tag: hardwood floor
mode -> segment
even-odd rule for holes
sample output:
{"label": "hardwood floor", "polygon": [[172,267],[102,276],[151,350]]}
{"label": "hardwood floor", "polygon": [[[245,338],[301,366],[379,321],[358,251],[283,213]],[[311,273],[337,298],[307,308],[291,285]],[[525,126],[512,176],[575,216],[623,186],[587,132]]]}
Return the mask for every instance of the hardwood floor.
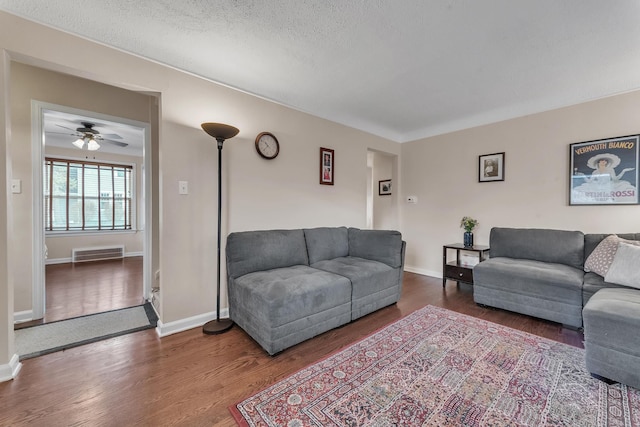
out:
{"label": "hardwood floor", "polygon": [[405,272],[401,299],[398,303],[288,349],[274,357],[269,356],[236,325],[224,335],[206,336],[197,328],[159,339],[154,330],[143,331],[23,361],[23,368],[15,380],[0,384],[0,425],[26,425],[47,426],[70,425],[138,425],[231,426],[236,425],[227,408],[251,394],[296,371],[372,333],[378,329],[426,305],[436,305],[582,348],[582,332],[563,328],[558,324],[504,311],[477,306],[473,301],[471,287],[449,281],[444,289],[440,279]]}
{"label": "hardwood floor", "polygon": [[47,265],[45,271],[46,301],[45,315],[43,319],[17,324],[16,329],[37,324],[45,323],[139,305],[144,303],[143,292],[143,257],[128,257],[120,260],[107,260],[94,262],[57,264]]}

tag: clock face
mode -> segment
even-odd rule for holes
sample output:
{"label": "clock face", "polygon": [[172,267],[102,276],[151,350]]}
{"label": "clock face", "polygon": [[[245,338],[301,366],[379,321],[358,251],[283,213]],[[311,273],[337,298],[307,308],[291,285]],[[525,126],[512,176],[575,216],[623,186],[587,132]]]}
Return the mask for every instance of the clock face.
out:
{"label": "clock face", "polygon": [[266,159],[274,159],[279,153],[279,145],[278,141],[274,135],[268,132],[261,132],[256,138],[255,144],[257,152]]}

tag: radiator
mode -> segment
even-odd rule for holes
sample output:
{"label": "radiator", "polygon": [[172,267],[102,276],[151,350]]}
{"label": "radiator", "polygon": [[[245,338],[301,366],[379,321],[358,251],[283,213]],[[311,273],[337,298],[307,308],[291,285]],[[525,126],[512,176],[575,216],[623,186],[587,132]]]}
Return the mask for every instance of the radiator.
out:
{"label": "radiator", "polygon": [[124,245],[114,245],[116,246],[104,247],[78,248],[72,249],[72,263],[112,259],[119,259],[124,257]]}

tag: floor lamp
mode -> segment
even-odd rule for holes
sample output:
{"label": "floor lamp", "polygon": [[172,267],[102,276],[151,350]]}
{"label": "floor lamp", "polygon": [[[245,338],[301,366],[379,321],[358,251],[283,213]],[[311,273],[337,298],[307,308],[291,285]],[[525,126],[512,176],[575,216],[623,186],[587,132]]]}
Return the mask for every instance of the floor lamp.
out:
{"label": "floor lamp", "polygon": [[221,260],[221,225],[222,183],[222,150],[224,141],[237,135],[239,130],[233,126],[217,123],[203,123],[201,126],[205,132],[217,140],[218,156],[218,218],[217,241],[217,284],[216,307],[216,319],[208,322],[203,327],[203,333],[212,335],[225,332],[233,326],[233,322],[230,318],[220,319],[220,286],[221,276],[220,272]]}

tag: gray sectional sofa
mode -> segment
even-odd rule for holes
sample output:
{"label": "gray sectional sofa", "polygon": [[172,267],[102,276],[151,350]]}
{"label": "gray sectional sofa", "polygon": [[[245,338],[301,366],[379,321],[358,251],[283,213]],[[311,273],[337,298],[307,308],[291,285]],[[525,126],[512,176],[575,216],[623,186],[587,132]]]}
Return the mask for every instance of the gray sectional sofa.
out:
{"label": "gray sectional sofa", "polygon": [[[494,227],[490,234],[490,259],[480,263],[474,267],[474,301],[479,304],[500,308],[557,322],[573,328],[579,328],[583,326],[582,311],[584,306],[597,291],[604,288],[626,288],[623,286],[606,282],[603,277],[591,272],[584,272],[584,261],[608,234],[585,234],[579,231],[506,228]],[[640,240],[640,234],[621,234],[618,236],[630,240]]]}
{"label": "gray sectional sofa", "polygon": [[398,301],[401,289],[404,263],[405,245],[400,232],[339,227],[322,227],[309,229],[248,231],[231,233],[227,238],[226,251],[230,317],[271,355],[289,347]]}

